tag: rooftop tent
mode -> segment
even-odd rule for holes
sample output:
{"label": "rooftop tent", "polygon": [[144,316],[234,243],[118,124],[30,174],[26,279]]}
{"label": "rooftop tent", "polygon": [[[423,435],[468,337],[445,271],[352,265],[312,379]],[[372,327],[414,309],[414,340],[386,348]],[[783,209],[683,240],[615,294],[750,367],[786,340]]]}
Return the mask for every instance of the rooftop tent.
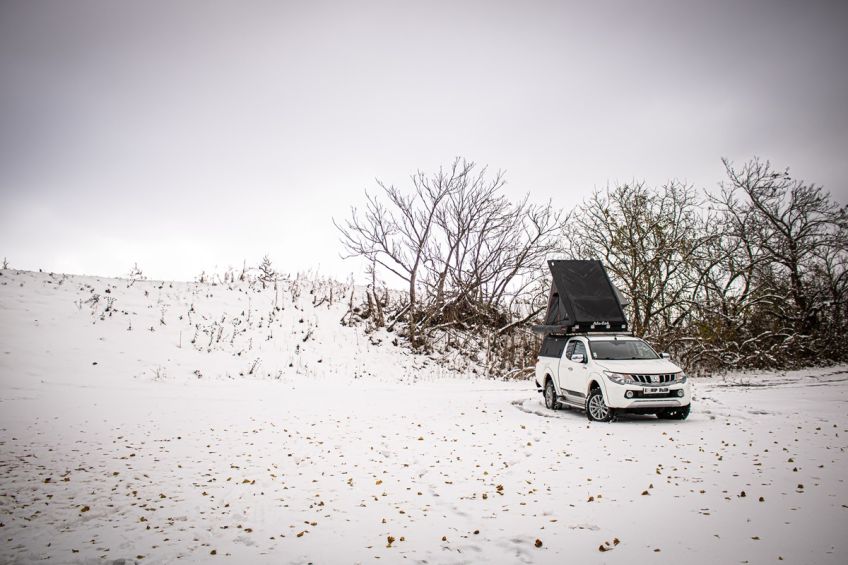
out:
{"label": "rooftop tent", "polygon": [[533,328],[543,334],[598,331],[628,331],[627,321],[624,314],[620,295],[611,282],[602,263],[595,260],[549,260],[548,264],[552,275],[552,283],[544,325]]}

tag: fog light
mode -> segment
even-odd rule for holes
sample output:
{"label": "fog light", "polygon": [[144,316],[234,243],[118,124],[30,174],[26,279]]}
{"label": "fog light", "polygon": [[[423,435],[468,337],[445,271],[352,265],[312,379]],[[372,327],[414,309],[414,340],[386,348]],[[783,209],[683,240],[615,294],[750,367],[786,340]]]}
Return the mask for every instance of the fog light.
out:
{"label": "fog light", "polygon": [[677,392],[677,396],[679,397],[683,397],[684,395],[684,390],[682,389],[678,389]]}
{"label": "fog light", "polygon": [[630,390],[627,390],[625,393],[625,397],[629,399],[633,398],[634,396],[634,392]]}

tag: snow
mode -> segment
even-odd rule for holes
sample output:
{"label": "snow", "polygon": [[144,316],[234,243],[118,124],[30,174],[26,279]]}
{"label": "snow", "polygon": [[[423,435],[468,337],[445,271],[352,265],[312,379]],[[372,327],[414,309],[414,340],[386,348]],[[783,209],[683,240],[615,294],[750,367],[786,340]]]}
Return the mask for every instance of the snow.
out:
{"label": "snow", "polygon": [[[261,563],[482,563],[741,563],[845,563],[848,552],[848,488],[845,483],[848,391],[848,366],[774,374],[742,374],[696,380],[694,411],[685,423],[633,416],[612,424],[590,424],[580,411],[546,411],[531,381],[507,382],[478,378],[394,347],[392,333],[369,337],[363,329],[339,325],[352,289],[332,282],[299,278],[274,288],[153,282],[1,271],[0,294],[0,562],[99,563],[125,559],[142,563],[202,562]],[[191,344],[195,322],[209,330]],[[315,306],[333,287],[334,299]],[[97,304],[85,304],[95,292],[101,296]],[[107,313],[105,296],[116,299]]]}

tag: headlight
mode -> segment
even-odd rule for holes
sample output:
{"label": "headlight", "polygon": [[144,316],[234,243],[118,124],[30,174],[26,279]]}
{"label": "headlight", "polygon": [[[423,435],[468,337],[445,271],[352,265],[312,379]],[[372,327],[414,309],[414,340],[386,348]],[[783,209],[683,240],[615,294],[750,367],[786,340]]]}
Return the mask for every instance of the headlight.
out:
{"label": "headlight", "polygon": [[636,382],[630,374],[612,372],[610,371],[604,371],[604,374],[613,382],[617,384],[622,385]]}
{"label": "headlight", "polygon": [[675,375],[675,381],[673,381],[677,384],[682,384],[687,382],[688,376],[684,373],[686,372],[680,372]]}

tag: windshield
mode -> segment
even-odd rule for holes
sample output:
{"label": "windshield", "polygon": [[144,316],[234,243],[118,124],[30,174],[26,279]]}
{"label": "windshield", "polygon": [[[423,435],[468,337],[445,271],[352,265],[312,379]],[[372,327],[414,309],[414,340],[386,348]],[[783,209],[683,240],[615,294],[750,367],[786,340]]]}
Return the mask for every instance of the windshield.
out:
{"label": "windshield", "polygon": [[591,341],[590,346],[593,359],[600,360],[632,360],[657,359],[658,356],[651,347],[641,340],[606,340],[602,341]]}

